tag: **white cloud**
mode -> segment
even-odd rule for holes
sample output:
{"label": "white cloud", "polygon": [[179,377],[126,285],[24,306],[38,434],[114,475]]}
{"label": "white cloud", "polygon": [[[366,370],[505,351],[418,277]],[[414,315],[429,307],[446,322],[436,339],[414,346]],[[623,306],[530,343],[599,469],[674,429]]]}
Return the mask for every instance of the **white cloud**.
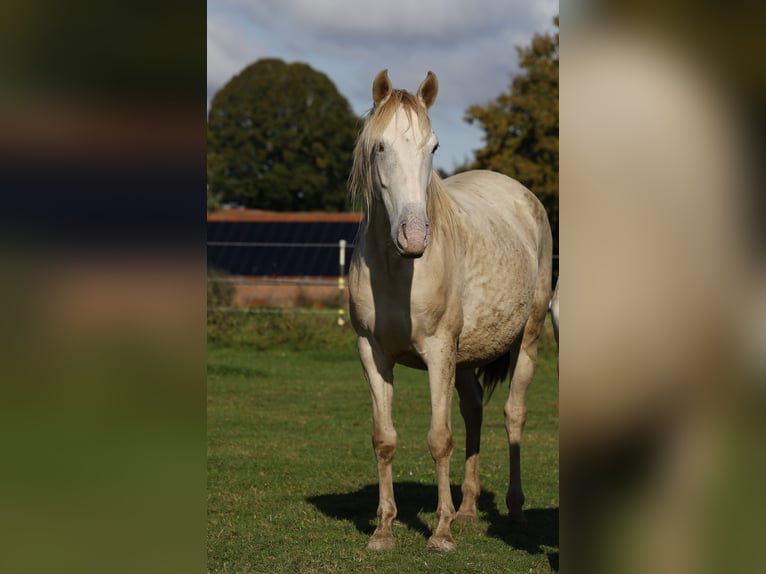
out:
{"label": "white cloud", "polygon": [[208,97],[246,66],[259,58],[267,55],[267,51],[263,45],[235,20],[223,14],[209,14],[207,20],[207,75]]}

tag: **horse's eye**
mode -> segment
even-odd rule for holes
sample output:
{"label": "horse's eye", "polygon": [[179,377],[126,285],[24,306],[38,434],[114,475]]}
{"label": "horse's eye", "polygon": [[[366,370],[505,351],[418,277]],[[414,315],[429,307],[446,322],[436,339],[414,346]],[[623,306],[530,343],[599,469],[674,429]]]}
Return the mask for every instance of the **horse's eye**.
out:
{"label": "horse's eye", "polygon": [[381,153],[385,151],[385,147],[383,143],[381,142],[379,143],[378,144],[376,150],[377,152]]}
{"label": "horse's eye", "polygon": [[433,154],[437,151],[439,147],[439,143],[436,143],[433,148],[432,150],[432,154]]}

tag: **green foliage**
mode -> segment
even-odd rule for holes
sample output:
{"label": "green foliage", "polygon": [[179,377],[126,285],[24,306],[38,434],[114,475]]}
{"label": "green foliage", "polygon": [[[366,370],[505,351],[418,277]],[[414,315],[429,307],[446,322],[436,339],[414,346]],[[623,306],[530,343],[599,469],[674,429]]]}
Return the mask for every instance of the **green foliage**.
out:
{"label": "green foliage", "polygon": [[346,185],[358,121],[349,104],[328,77],[303,63],[288,64],[278,59],[262,59],[249,66],[229,81],[212,99],[208,120],[208,202],[226,202],[233,201],[251,208],[300,211],[309,210],[341,211],[346,207]]}
{"label": "green foliage", "polygon": [[208,187],[207,196],[207,211],[208,213],[216,211],[221,208],[220,194],[213,194]]}
{"label": "green foliage", "polygon": [[262,350],[278,348],[293,351],[300,351],[321,348],[327,350],[356,351],[356,337],[352,328],[348,322],[342,327],[337,326],[337,312],[333,310],[311,310],[296,308],[272,308],[215,310],[208,307],[207,339],[210,346],[254,350]]}
{"label": "green foliage", "polygon": [[231,305],[234,294],[234,288],[232,284],[225,281],[227,275],[223,272],[213,269],[208,269],[207,300],[208,308],[227,307]]}
{"label": "green foliage", "polygon": [[234,295],[234,287],[231,283],[226,281],[227,277],[226,273],[213,269],[208,269],[207,278],[207,314],[208,338],[228,335],[235,327],[235,315],[230,311]]}
{"label": "green foliage", "polygon": [[[488,169],[504,173],[518,180],[535,193],[547,209],[554,236],[554,250],[558,252],[558,178],[559,160],[558,155],[559,135],[558,106],[559,90],[559,35],[557,31],[554,35],[535,35],[528,47],[517,47],[520,66],[525,72],[513,78],[508,91],[500,94],[496,99],[485,106],[474,105],[467,110],[465,120],[469,123],[477,122],[484,131],[484,147],[477,152],[472,168],[477,169]],[[558,16],[553,20],[558,30]]]}

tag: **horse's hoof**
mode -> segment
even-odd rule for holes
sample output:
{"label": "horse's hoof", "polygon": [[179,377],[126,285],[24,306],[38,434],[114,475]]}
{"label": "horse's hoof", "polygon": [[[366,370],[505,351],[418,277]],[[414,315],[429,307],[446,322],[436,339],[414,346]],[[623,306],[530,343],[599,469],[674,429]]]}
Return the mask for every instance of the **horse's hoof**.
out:
{"label": "horse's hoof", "polygon": [[478,516],[475,511],[471,512],[467,512],[460,510],[455,516],[454,520],[457,522],[469,524],[474,524],[478,522]]}
{"label": "horse's hoof", "polygon": [[519,512],[510,512],[509,516],[509,520],[512,526],[521,528],[526,526],[527,522],[526,518],[522,510],[517,511]]}
{"label": "horse's hoof", "polygon": [[429,551],[440,552],[449,552],[456,549],[456,545],[451,536],[440,536],[438,537],[434,535],[430,537],[427,544],[427,548]]}
{"label": "horse's hoof", "polygon": [[392,550],[395,546],[395,541],[393,535],[389,533],[383,534],[375,532],[368,542],[367,549],[376,551],[387,550]]}

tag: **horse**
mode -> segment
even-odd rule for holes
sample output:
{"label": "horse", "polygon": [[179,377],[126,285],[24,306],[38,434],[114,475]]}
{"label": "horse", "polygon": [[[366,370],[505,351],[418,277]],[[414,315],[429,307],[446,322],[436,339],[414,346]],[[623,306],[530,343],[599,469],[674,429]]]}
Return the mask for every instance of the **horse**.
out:
{"label": "horse", "polygon": [[[364,202],[364,214],[349,270],[350,317],[357,336],[358,352],[372,400],[373,427],[372,442],[379,475],[378,522],[367,546],[371,550],[386,550],[395,547],[392,524],[397,512],[393,489],[392,463],[398,443],[392,417],[394,364],[427,370],[430,389],[431,417],[427,443],[436,467],[438,524],[426,543],[429,550],[448,551],[457,548],[451,533],[452,520],[478,521],[476,502],[480,494],[479,455],[484,396],[510,374],[510,392],[503,408],[509,444],[510,479],[506,502],[511,520],[524,523],[520,459],[521,436],[526,417],[525,394],[534,374],[538,342],[551,298],[552,240],[547,214],[538,199],[518,181],[491,171],[467,171],[442,180],[433,168],[433,156],[439,145],[427,112],[438,94],[438,78],[430,70],[415,94],[393,88],[386,69],[377,74],[372,85],[373,107],[366,115],[354,149],[349,189],[352,200]],[[453,388],[457,388],[461,414],[466,426],[466,462],[461,504],[456,514],[450,490],[450,461],[453,450],[451,411]]]}

